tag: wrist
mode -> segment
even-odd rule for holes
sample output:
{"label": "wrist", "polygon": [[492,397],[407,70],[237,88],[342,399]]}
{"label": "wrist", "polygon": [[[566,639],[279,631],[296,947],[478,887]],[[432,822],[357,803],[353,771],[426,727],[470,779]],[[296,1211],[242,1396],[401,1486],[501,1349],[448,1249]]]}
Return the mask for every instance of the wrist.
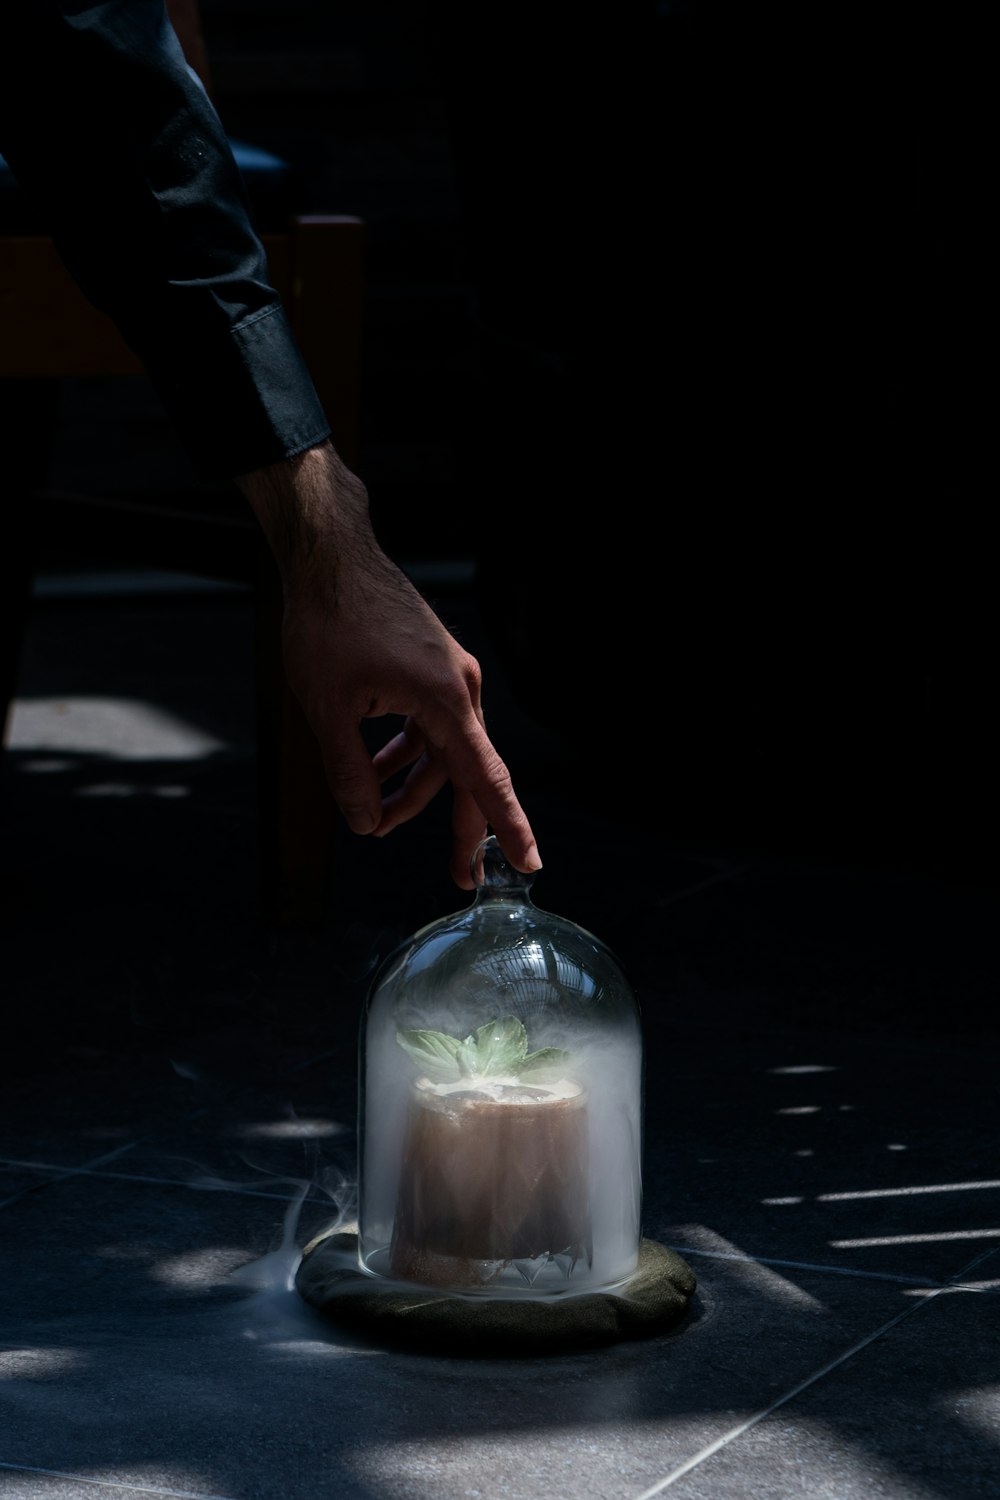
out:
{"label": "wrist", "polygon": [[339,559],[376,546],[370,523],[367,491],[362,481],[346,467],[329,441],[289,459],[237,477],[236,482],[254,512],[286,586],[300,583],[318,568],[324,571],[336,566]]}

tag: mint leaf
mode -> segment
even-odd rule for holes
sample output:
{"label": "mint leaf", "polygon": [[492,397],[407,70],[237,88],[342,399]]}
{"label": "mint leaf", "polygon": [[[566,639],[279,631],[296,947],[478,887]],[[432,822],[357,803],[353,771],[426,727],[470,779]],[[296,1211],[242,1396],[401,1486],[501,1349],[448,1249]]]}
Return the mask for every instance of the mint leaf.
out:
{"label": "mint leaf", "polygon": [[562,1049],[548,1047],[528,1053],[525,1027],[515,1016],[493,1019],[463,1040],[435,1030],[409,1030],[396,1033],[397,1042],[433,1081],[453,1083],[465,1078],[530,1077],[540,1080],[562,1076],[570,1055]]}
{"label": "mint leaf", "polygon": [[479,1028],[469,1042],[474,1042],[476,1054],[476,1069],[481,1076],[508,1076],[517,1074],[527,1051],[527,1041],[525,1027],[515,1016],[494,1020]]}
{"label": "mint leaf", "polygon": [[478,1076],[479,1072],[477,1051],[474,1037],[470,1035],[463,1041],[458,1043],[456,1058],[461,1074],[471,1078]]}
{"label": "mint leaf", "polygon": [[459,1057],[465,1046],[460,1040],[438,1031],[428,1030],[410,1030],[396,1033],[397,1042],[429,1076],[437,1081],[446,1082],[458,1081],[466,1070],[462,1067]]}
{"label": "mint leaf", "polygon": [[518,1071],[521,1077],[529,1076],[540,1079],[549,1078],[558,1078],[564,1071],[570,1055],[568,1051],[558,1048],[549,1047],[540,1049],[525,1056]]}

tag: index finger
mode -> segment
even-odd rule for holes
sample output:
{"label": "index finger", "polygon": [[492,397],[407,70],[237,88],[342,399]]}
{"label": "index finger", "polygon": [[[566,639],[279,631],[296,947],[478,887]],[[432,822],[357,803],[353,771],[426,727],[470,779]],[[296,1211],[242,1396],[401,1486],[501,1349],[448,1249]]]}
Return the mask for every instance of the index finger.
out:
{"label": "index finger", "polygon": [[[529,820],[516,795],[508,768],[491,742],[481,722],[477,722],[476,730],[468,736],[460,751],[449,754],[447,747],[443,753],[455,791],[453,826],[456,844],[453,860],[453,876],[463,888],[471,888],[468,864],[482,838],[483,819],[490,825],[506,857],[514,867],[523,873],[533,873],[543,867]],[[458,880],[458,863],[463,856],[466,861],[463,880]]]}

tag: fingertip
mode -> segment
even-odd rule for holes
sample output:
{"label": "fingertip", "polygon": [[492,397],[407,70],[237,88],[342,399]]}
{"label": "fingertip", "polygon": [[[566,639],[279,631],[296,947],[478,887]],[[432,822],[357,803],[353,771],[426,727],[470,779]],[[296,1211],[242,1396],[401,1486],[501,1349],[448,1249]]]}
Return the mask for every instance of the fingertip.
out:
{"label": "fingertip", "polygon": [[520,873],[528,875],[533,875],[539,872],[543,867],[542,861],[536,845],[532,844],[524,854],[518,858],[508,856],[511,862]]}
{"label": "fingertip", "polygon": [[359,835],[368,835],[377,831],[379,821],[368,809],[357,809],[351,810],[343,809],[343,815],[351,831]]}

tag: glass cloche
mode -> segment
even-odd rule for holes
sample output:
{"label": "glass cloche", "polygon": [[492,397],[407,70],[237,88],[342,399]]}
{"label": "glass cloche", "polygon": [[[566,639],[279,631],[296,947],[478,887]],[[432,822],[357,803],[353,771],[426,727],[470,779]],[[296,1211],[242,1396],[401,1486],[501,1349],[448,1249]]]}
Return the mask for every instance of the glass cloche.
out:
{"label": "glass cloche", "polygon": [[638,1002],[616,958],[593,934],[532,904],[532,878],[514,870],[491,835],[472,860],[476,889],[472,906],[421,928],[385,959],[372,980],[361,1023],[359,1120],[359,1255],[361,1268],[373,1276],[465,1294],[534,1297],[610,1289],[636,1271],[641,1236],[642,1040]]}

